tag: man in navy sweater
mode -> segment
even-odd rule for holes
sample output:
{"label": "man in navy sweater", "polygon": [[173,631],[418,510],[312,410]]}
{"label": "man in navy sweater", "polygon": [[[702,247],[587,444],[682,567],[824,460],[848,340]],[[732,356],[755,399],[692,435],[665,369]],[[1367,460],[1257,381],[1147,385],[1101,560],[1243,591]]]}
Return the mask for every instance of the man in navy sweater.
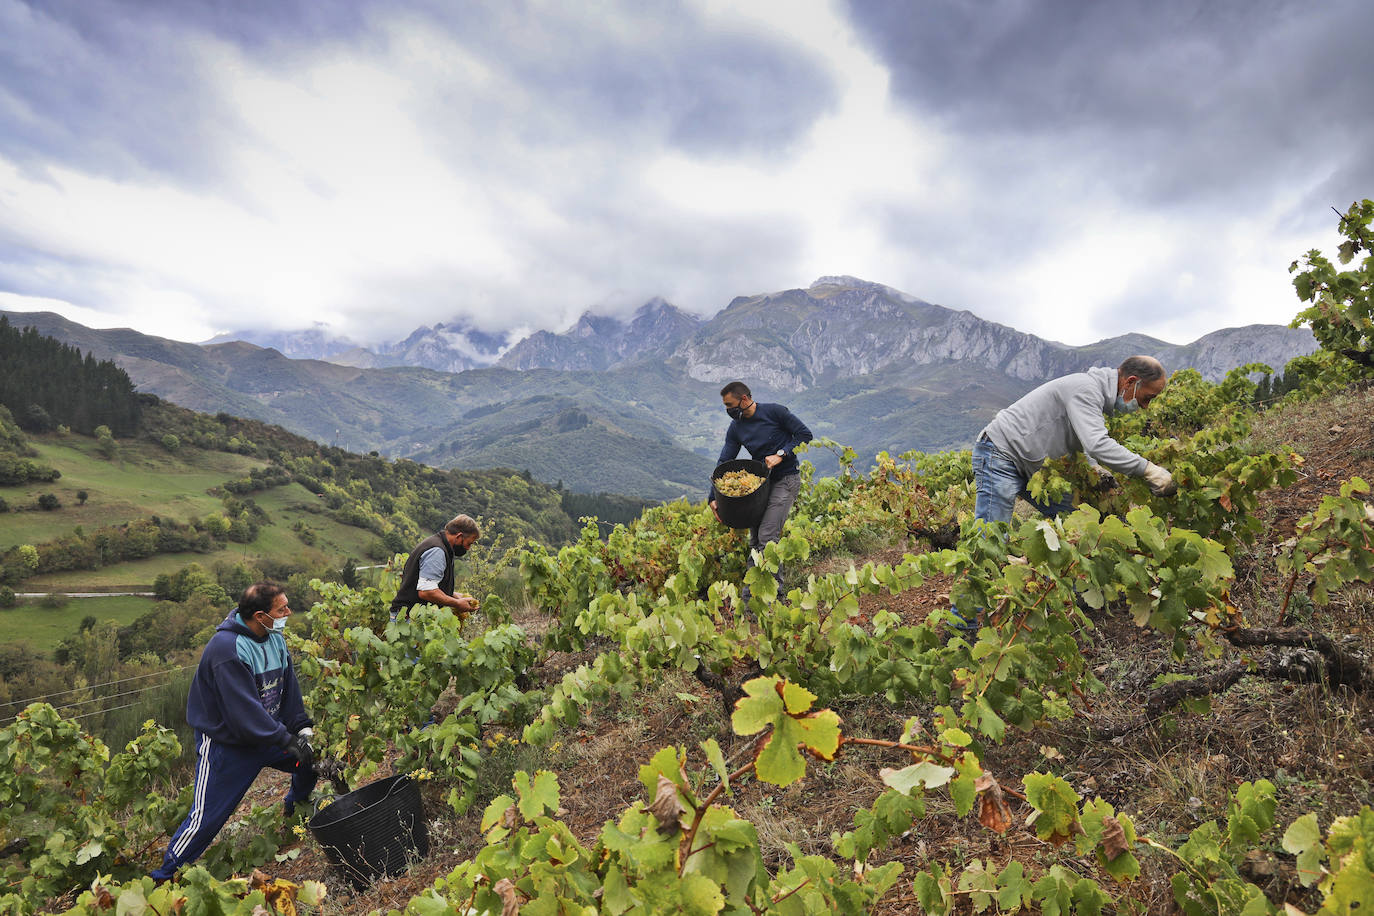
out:
{"label": "man in navy sweater", "polygon": [[[718,464],[736,458],[742,446],[748,450],[751,458],[762,461],[769,470],[770,495],[762,519],[750,532],[751,566],[753,551],[779,539],[787,516],[799,493],[800,483],[798,461],[792,450],[798,445],[813,440],[812,432],[783,405],[755,402],[748,387],[743,381],[732,381],[721,389],[722,404],[732,421],[726,431],[725,442],[718,459]],[[708,501],[713,513],[717,510],[716,492],[713,485]]]}
{"label": "man in navy sweater", "polygon": [[269,582],[259,582],[245,590],[237,608],[219,625],[203,653],[187,699],[187,720],[195,731],[197,755],[192,810],[172,837],[161,866],[150,874],[158,881],[169,880],[181,866],[196,860],[214,839],[264,766],[292,773],[291,788],[285,797],[285,812],[292,815],[295,803],[307,801],[317,781],[310,744],[313,723],[304,708],[300,688],[282,634],[291,612],[283,588]]}

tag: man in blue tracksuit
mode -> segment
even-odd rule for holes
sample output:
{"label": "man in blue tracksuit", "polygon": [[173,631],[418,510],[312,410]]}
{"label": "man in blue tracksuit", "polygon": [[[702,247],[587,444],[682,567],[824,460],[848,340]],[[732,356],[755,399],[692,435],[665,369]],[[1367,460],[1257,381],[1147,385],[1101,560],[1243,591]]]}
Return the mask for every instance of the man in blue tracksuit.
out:
{"label": "man in blue tracksuit", "polygon": [[244,591],[238,606],[218,627],[202,655],[187,699],[187,721],[195,730],[197,755],[192,810],[172,837],[161,866],[150,874],[158,881],[169,880],[181,866],[197,859],[210,845],[264,766],[292,773],[291,787],[284,799],[286,814],[292,814],[296,803],[307,801],[317,781],[310,744],[313,723],[304,708],[300,689],[282,633],[291,613],[283,588],[269,582],[258,582]]}
{"label": "man in blue tracksuit", "polygon": [[[741,447],[748,450],[751,458],[762,461],[769,470],[770,495],[762,519],[750,532],[751,566],[753,551],[779,539],[787,516],[800,491],[799,465],[793,449],[802,443],[812,441],[813,435],[806,425],[782,405],[755,402],[747,385],[741,381],[732,381],[721,389],[722,404],[732,421],[726,431],[725,442],[718,458],[717,464],[737,458]],[[713,485],[708,500],[713,513],[717,510],[716,492]]]}

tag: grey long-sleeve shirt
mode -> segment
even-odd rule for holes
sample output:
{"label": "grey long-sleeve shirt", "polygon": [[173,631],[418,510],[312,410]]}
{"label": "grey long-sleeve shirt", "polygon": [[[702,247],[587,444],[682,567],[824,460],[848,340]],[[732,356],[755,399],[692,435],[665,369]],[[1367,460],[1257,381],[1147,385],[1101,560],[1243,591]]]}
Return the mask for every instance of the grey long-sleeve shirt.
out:
{"label": "grey long-sleeve shirt", "polygon": [[997,448],[1011,456],[1022,473],[1029,478],[1047,461],[1081,451],[1093,462],[1113,471],[1141,477],[1148,462],[1111,438],[1107,433],[1104,415],[1113,411],[1117,388],[1117,369],[1093,368],[1083,372],[1064,376],[1041,385],[998,413],[983,431]]}

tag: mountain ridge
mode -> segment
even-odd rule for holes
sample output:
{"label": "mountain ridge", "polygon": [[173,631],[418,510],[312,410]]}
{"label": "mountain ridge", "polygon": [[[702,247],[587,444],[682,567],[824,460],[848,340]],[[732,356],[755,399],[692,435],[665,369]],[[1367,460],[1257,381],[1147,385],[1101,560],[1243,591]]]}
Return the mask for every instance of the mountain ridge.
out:
{"label": "mountain ridge", "polygon": [[[416,366],[359,367],[315,359],[298,359],[246,342],[187,344],[123,329],[92,330],[51,313],[7,313],[17,327],[27,324],[125,368],[139,387],[183,406],[211,413],[222,411],[278,424],[319,441],[452,467],[530,467],[578,492],[609,490],[654,499],[699,498],[705,477],[720,448],[727,419],[718,404],[721,382],[743,378],[761,401],[785,401],[817,433],[853,447],[861,454],[965,447],[998,409],[1046,379],[1095,365],[1114,365],[1138,351],[1156,355],[1169,371],[1192,366],[1213,380],[1237,365],[1259,361],[1280,370],[1289,358],[1316,350],[1310,331],[1263,325],[1221,329],[1182,346],[1131,333],[1078,348],[1041,338],[877,284],[848,277],[822,277],[808,288],[737,297],[717,315],[704,321],[656,298],[625,319],[587,315],[562,335],[531,336],[503,352],[510,362],[538,364],[535,353],[558,365],[518,368],[496,365],[449,372]],[[812,453],[822,470],[834,464],[825,454]]]}

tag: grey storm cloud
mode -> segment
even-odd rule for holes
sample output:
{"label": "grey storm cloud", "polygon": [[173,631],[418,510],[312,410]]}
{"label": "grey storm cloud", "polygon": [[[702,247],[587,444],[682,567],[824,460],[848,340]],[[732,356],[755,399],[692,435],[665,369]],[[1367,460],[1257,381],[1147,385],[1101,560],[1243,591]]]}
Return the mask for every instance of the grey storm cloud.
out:
{"label": "grey storm cloud", "polygon": [[[176,175],[195,183],[215,176],[213,135],[223,114],[206,108],[187,37],[212,36],[259,60],[285,65],[328,42],[374,44],[376,25],[392,16],[418,17],[445,29],[449,38],[568,123],[596,124],[610,145],[623,133],[645,133],[690,152],[766,152],[791,143],[837,99],[833,80],[803,50],[771,33],[727,29],[703,20],[675,3],[628,3],[597,8],[566,5],[358,2],[347,4],[265,0],[237,3],[124,0],[62,0],[40,3],[0,2],[0,151],[22,163],[68,162],[100,174],[123,178],[144,171]],[[483,114],[499,125],[503,110],[494,102]],[[532,133],[552,127],[547,115],[525,129]],[[462,96],[465,87],[454,86],[449,96]]]}
{"label": "grey storm cloud", "polygon": [[1362,0],[1338,0],[1330,3],[1179,0],[1132,4],[1071,0],[939,0],[920,4],[850,1],[849,8],[855,27],[891,70],[894,94],[905,103],[970,135],[1010,135],[1026,139],[1026,158],[1069,156],[1092,166],[1086,172],[1114,174],[1120,193],[1146,204],[1164,206],[1231,195],[1257,183],[1299,182],[1343,205],[1365,193],[1374,177],[1374,158],[1368,154],[1374,134],[1374,59],[1367,42],[1374,29],[1374,5]]}
{"label": "grey storm cloud", "polygon": [[666,142],[694,153],[715,149],[732,155],[751,150],[766,151],[791,143],[837,100],[837,88],[811,54],[773,34],[732,30],[704,22],[678,2],[616,4],[608,8],[555,5],[533,9],[526,4],[435,5],[432,15],[449,25],[449,33],[462,42],[465,36],[502,36],[495,41],[465,41],[466,49],[537,94],[568,116],[584,123],[640,125],[660,129]]}

